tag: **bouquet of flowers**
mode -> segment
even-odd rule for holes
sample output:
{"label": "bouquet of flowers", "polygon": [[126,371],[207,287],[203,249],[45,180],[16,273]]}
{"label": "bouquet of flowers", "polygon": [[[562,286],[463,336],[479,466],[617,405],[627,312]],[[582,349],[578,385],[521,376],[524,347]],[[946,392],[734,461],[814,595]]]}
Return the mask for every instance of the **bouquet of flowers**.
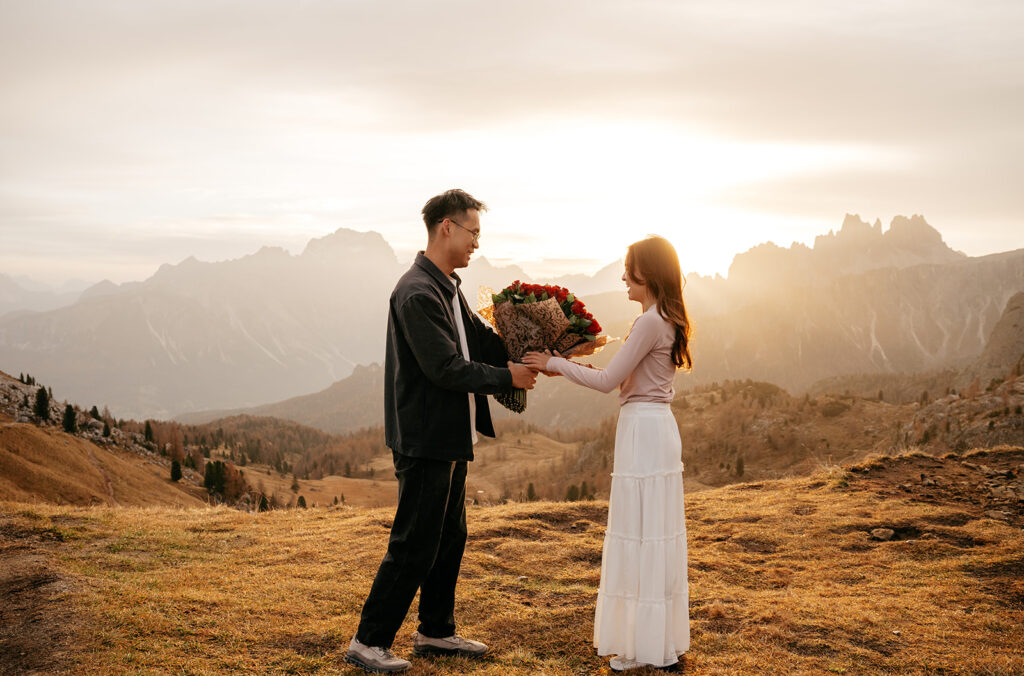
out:
{"label": "bouquet of flowers", "polygon": [[[600,336],[601,326],[575,295],[563,287],[521,283],[518,279],[498,293],[490,293],[490,305],[480,308],[480,314],[492,324],[500,335],[511,360],[518,361],[529,351],[555,350],[564,356],[583,356],[596,353],[608,342],[608,336]],[[496,396],[497,401],[510,410],[519,413],[526,409],[526,391],[520,388]]]}

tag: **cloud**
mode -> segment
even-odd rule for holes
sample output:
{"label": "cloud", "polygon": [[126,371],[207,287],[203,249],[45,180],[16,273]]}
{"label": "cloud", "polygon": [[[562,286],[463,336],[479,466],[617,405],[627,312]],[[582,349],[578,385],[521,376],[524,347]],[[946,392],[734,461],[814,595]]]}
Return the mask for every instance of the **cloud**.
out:
{"label": "cloud", "polygon": [[[149,2],[143,12],[136,3],[32,4],[6,10],[2,72],[9,91],[30,95],[13,106],[37,111],[32,94],[49,99],[70,94],[80,103],[116,116],[212,117],[218,109],[239,113],[264,92],[326,95],[375,113],[356,123],[394,129],[462,128],[532,115],[651,116],[679,115],[692,122],[748,136],[835,137],[839,133],[918,134],[942,131],[973,121],[1012,121],[1009,108],[1021,105],[1021,48],[1014,36],[1024,12],[1016,3],[988,3],[968,9],[953,3],[866,3],[864,8],[805,2],[762,3],[542,2],[536,0],[502,5],[465,2],[423,3],[252,2],[220,3]],[[1004,105],[992,107],[990,96],[1000,97]],[[227,123],[246,125],[245,115]]]}
{"label": "cloud", "polygon": [[[536,221],[538,203],[595,228],[618,175],[645,177],[629,145],[594,137],[584,153],[550,135],[571,129],[658,128],[754,146],[891,149],[910,161],[893,167],[877,152],[873,165],[843,163],[777,178],[744,179],[742,163],[735,166],[738,185],[707,189],[710,205],[833,221],[846,210],[885,213],[923,211],[966,222],[975,213],[993,229],[1004,229],[1024,210],[1019,184],[1024,176],[1024,50],[1019,39],[1024,4],[1002,1],[967,4],[947,0],[892,2],[712,2],[571,0],[564,2],[363,2],[250,0],[230,2],[96,0],[91,2],[0,3],[0,225],[6,236],[13,228],[74,220],[81,234],[104,225],[148,232],[227,221],[326,232],[342,225],[380,230],[403,251],[419,245],[418,211],[425,197],[455,184],[518,201],[513,221],[494,211],[496,225]],[[517,151],[501,142],[510,129],[518,130],[517,144],[536,156],[537,173],[509,177],[482,166],[473,144],[494,163]],[[528,184],[590,171],[595,189],[574,194]],[[656,200],[698,199],[677,181],[656,181]]]}

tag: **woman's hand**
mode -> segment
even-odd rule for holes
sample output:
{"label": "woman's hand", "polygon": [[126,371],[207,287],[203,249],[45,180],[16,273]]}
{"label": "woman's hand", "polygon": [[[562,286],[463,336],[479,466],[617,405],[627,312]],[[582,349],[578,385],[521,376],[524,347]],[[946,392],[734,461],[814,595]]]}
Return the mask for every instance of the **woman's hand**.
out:
{"label": "woman's hand", "polygon": [[552,357],[562,357],[556,350],[553,354],[550,350],[545,350],[543,353],[539,352],[529,352],[523,357],[522,362],[529,367],[542,373],[547,376],[552,377],[557,376],[561,374],[547,370],[547,364]]}

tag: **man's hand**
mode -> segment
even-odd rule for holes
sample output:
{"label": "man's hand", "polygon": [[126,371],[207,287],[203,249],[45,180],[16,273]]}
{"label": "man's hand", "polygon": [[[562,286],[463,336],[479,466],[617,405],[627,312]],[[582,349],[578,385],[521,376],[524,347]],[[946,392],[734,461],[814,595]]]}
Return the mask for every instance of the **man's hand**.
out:
{"label": "man's hand", "polygon": [[518,364],[508,361],[508,367],[512,374],[514,387],[527,390],[533,389],[536,379],[536,372],[530,368],[522,364]]}

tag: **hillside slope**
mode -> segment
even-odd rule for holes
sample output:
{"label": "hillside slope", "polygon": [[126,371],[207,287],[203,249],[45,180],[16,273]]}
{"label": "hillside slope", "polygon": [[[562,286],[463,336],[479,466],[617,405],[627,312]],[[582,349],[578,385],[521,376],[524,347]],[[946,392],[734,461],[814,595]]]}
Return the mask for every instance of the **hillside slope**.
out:
{"label": "hillside slope", "polygon": [[[1024,449],[1006,447],[960,457],[907,456],[803,479],[738,485],[687,496],[692,645],[684,673],[735,674],[1007,674],[1024,672],[1024,541],[1022,503],[962,484],[1022,485]],[[245,513],[220,507],[192,510],[85,508],[0,503],[0,661],[13,673],[68,670],[85,675],[140,672],[358,674],[340,663],[386,543],[392,511],[344,508]],[[590,640],[607,504],[600,502],[472,507],[469,512],[470,540],[460,582],[457,612],[462,633],[489,642],[493,653],[479,663],[458,659],[415,660],[410,675],[581,675],[607,673],[606,661],[595,656]],[[401,629],[394,650],[408,656],[414,617]]]}
{"label": "hillside slope", "polygon": [[132,454],[104,448],[76,436],[26,423],[0,422],[0,500],[31,502],[42,501],[59,504],[133,506],[168,506],[193,507],[205,505],[204,491],[188,484],[171,484],[166,466]]}

